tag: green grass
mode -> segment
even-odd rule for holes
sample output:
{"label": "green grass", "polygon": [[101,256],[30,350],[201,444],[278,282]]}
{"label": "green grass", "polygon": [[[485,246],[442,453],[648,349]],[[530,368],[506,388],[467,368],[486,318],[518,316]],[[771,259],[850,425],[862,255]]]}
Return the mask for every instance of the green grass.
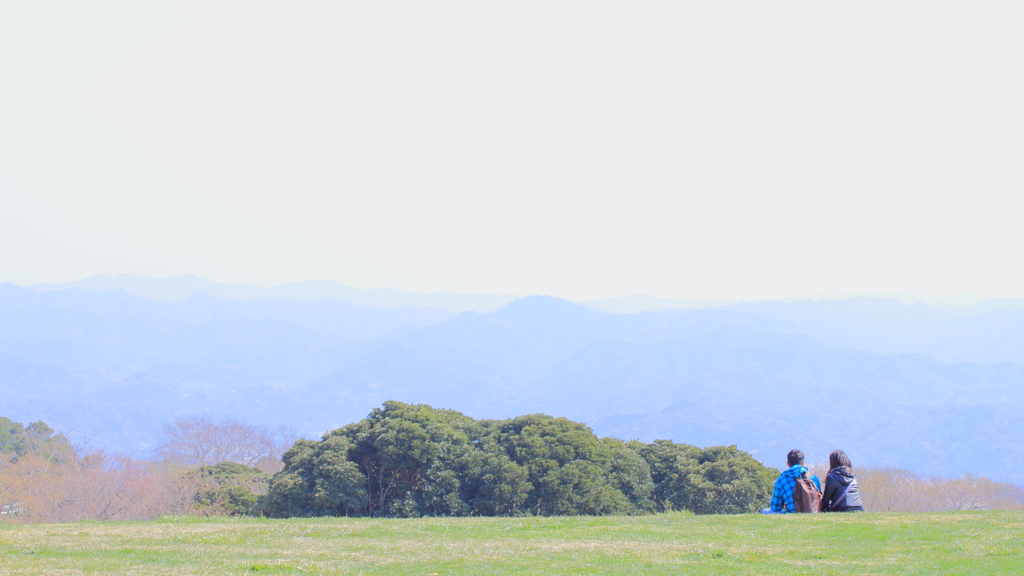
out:
{"label": "green grass", "polygon": [[452,574],[781,574],[1014,574],[1024,572],[1024,512],[972,512],[923,514],[833,514],[786,516],[699,516],[672,514],[641,517],[477,518],[392,520],[339,518],[274,520],[173,518],[151,522],[0,525],[0,574],[297,574],[306,573],[447,575]]}

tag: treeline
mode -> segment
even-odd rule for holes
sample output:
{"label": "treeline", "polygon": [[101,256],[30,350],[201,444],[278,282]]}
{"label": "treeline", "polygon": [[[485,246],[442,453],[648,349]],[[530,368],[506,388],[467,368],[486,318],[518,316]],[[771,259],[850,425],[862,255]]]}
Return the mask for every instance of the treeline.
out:
{"label": "treeline", "polygon": [[153,461],[75,449],[64,435],[58,434],[42,421],[26,426],[0,416],[0,522],[62,522],[86,520],[148,520],[164,515],[232,515],[253,513],[260,495],[265,494],[270,474],[232,461],[203,466],[190,456],[190,445],[201,455],[211,455],[211,448],[203,445],[212,438],[210,431],[220,431],[214,443],[232,457],[247,456],[274,469],[280,469],[279,449],[259,436],[266,429],[229,421],[215,424],[204,418],[182,418],[165,427],[161,442],[162,459]]}
{"label": "treeline", "polygon": [[[267,428],[191,417],[180,418],[163,427],[157,462],[100,454],[79,455],[64,438],[39,422],[26,428],[5,419],[12,433],[0,437],[0,490],[0,504],[7,513],[0,520],[26,522],[146,519],[165,514],[246,514],[278,517],[346,515],[388,517],[496,515],[568,515],[641,514],[672,510],[690,510],[701,514],[754,512],[769,497],[775,472],[734,447],[699,448],[663,440],[648,444],[598,437],[584,424],[538,414],[503,420],[477,420],[454,411],[390,401],[364,419],[326,434],[321,441],[295,441],[279,460],[283,446]],[[236,462],[215,462],[227,458],[258,466],[262,470]]]}
{"label": "treeline", "polygon": [[937,476],[920,474],[907,470],[889,467],[877,467],[856,470],[866,505],[869,510],[883,512],[931,512],[1000,509],[1024,509],[1024,489],[1018,486],[968,474],[955,478],[945,478]]}
{"label": "treeline", "polygon": [[98,453],[82,456],[63,435],[57,434],[42,421],[24,425],[0,416],[0,520],[7,522],[59,522],[79,520],[115,520],[156,517],[163,510],[177,510],[166,498],[153,498],[153,492],[167,492],[163,483],[153,481],[152,464],[121,457],[111,457]]}
{"label": "treeline", "polygon": [[[0,522],[59,522],[85,520],[144,520],[166,515],[259,515],[276,517],[349,515],[383,517],[643,514],[681,509],[704,515],[754,512],[768,503],[777,470],[765,467],[735,446],[703,448],[661,440],[649,443],[599,438],[583,423],[537,414],[502,420],[476,420],[457,412],[389,401],[364,419],[326,434],[320,441],[288,440],[292,433],[228,420],[215,423],[207,418],[183,417],[163,426],[156,462],[81,451],[41,421],[24,426],[0,416]],[[909,512],[1024,508],[1024,490],[1014,485],[966,475],[953,479],[919,475],[899,468],[856,468],[866,506],[873,511]],[[811,470],[823,478],[826,472],[819,464]]]}
{"label": "treeline", "polygon": [[586,425],[537,413],[505,420],[477,420],[455,411],[389,401],[364,419],[328,433],[319,441],[300,440],[283,455],[284,468],[272,477],[267,494],[258,505],[258,513],[276,517],[299,516],[358,515],[387,517],[641,514],[669,510],[689,510],[701,514],[753,512],[768,501],[777,471],[766,467],[733,446],[703,449],[662,440],[649,444],[597,437]]}

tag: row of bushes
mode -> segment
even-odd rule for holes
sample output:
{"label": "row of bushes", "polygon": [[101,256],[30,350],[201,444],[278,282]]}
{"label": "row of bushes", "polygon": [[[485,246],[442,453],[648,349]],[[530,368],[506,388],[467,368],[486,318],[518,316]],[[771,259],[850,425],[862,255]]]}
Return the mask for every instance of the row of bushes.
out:
{"label": "row of bushes", "polygon": [[703,514],[752,512],[767,503],[777,471],[767,468],[734,446],[703,449],[662,440],[649,444],[597,437],[587,426],[566,419],[537,414],[502,420],[476,420],[458,412],[390,401],[364,419],[328,433],[319,441],[298,440],[283,456],[284,468],[271,478],[267,494],[257,507],[258,513],[276,517],[299,516],[356,515],[398,517],[484,515],[488,516],[636,514],[684,509]]}

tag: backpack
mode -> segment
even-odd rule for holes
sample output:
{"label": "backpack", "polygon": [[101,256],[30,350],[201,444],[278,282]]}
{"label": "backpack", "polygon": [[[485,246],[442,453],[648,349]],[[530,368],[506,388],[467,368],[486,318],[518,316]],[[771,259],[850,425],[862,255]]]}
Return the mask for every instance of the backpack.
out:
{"label": "backpack", "polygon": [[814,483],[806,474],[796,479],[793,495],[795,513],[819,513],[822,494]]}

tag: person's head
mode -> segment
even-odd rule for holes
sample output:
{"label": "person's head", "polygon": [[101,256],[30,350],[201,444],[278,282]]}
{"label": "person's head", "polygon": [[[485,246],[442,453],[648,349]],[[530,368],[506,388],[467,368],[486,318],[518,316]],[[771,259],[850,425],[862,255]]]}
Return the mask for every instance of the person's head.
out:
{"label": "person's head", "polygon": [[852,468],[850,460],[844,451],[838,449],[830,452],[829,458],[830,470],[841,467]]}
{"label": "person's head", "polygon": [[794,449],[789,452],[787,456],[787,462],[788,466],[800,465],[804,465],[804,453],[798,449]]}

